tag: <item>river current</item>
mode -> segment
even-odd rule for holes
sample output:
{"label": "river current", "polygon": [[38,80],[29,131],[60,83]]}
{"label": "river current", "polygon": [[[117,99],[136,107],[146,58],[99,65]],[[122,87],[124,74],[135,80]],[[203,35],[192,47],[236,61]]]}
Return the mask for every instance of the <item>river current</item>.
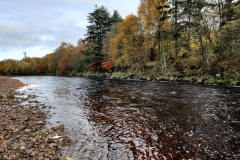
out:
{"label": "river current", "polygon": [[36,100],[46,105],[51,106],[50,112],[51,116],[47,124],[54,125],[64,124],[69,133],[71,138],[77,142],[73,145],[63,150],[63,154],[77,160],[82,159],[178,159],[240,159],[240,88],[227,86],[210,86],[195,84],[187,84],[160,82],[121,80],[96,79],[73,77],[29,76],[31,77],[12,77],[30,85],[23,91],[27,94],[33,94],[37,96]]}

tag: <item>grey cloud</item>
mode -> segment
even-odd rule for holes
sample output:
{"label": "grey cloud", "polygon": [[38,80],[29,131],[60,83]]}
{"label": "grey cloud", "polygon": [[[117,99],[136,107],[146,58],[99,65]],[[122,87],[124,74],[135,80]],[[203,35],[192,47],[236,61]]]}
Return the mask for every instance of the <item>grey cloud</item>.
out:
{"label": "grey cloud", "polygon": [[0,37],[1,44],[0,42],[0,47],[6,47],[22,45],[26,46],[33,45],[28,42],[32,43],[38,39],[35,35],[29,35],[27,30],[26,30],[21,29],[21,27],[9,25],[0,25]]}
{"label": "grey cloud", "polygon": [[96,3],[98,6],[102,5],[106,6],[111,13],[115,10],[118,10],[123,17],[132,12],[134,12],[134,6],[135,8],[139,5],[135,3],[140,1],[138,0],[130,0],[132,1],[124,0],[90,0],[40,0],[0,0],[0,8],[1,12],[0,17],[0,61],[4,54],[13,53],[14,51],[19,52],[18,50],[27,50],[30,48],[40,48],[42,47],[51,49],[56,48],[60,45],[62,41],[69,43],[76,44],[78,39],[83,37],[86,32],[87,18],[88,14],[94,10]]}

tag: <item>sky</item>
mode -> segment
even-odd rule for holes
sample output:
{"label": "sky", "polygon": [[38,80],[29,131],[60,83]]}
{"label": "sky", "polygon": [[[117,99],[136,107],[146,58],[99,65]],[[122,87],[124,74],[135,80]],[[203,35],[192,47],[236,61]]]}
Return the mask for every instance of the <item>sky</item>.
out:
{"label": "sky", "polygon": [[63,41],[75,45],[80,38],[84,38],[84,34],[86,34],[86,27],[88,24],[87,18],[88,14],[94,11],[96,5],[100,6],[102,5],[106,7],[111,15],[116,9],[124,19],[129,14],[137,14],[137,9],[141,0],[0,0],[0,60],[9,59],[21,60],[24,56],[23,52],[26,52],[27,57],[42,57],[54,51]]}

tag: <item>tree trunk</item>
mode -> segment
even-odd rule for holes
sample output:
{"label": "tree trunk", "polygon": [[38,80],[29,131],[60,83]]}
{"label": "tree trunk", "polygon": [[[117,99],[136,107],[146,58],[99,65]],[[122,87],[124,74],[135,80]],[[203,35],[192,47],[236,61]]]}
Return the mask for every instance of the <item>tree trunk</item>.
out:
{"label": "tree trunk", "polygon": [[177,34],[178,30],[177,32],[177,26],[178,16],[177,18],[178,7],[177,0],[174,0],[174,10],[173,14],[174,20],[174,51],[175,59],[177,59],[178,51],[178,32]]}
{"label": "tree trunk", "polygon": [[162,55],[162,70],[166,70],[167,68],[166,59],[165,55],[164,51],[165,53],[164,41],[163,28],[162,31],[162,53],[161,51]]}

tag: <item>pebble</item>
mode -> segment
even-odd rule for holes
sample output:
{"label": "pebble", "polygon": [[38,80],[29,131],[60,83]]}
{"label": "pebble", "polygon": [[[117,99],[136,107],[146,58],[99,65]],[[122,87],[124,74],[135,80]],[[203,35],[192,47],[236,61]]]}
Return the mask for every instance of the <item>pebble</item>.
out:
{"label": "pebble", "polygon": [[[59,156],[63,147],[68,146],[72,144],[72,142],[64,128],[64,124],[59,124],[59,126],[50,126],[50,128],[45,127],[47,125],[46,121],[49,116],[47,111],[40,108],[36,103],[34,107],[30,104],[26,105],[21,105],[22,102],[29,101],[30,98],[35,98],[36,96],[30,94],[27,99],[21,97],[22,93],[14,91],[16,88],[23,85],[20,81],[8,78],[4,78],[5,80],[0,82],[0,148],[0,159],[3,160],[28,159],[61,159]],[[61,140],[52,138],[56,135],[61,136]],[[70,160],[72,159],[69,157],[64,158]],[[49,108],[45,106],[41,108]]]}

